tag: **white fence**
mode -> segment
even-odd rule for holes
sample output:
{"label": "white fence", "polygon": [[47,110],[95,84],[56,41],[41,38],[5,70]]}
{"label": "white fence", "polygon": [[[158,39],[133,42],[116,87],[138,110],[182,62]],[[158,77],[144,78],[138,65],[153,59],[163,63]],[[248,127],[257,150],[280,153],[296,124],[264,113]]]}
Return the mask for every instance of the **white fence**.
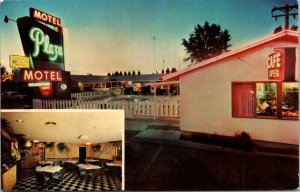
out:
{"label": "white fence", "polygon": [[79,100],[93,100],[105,98],[110,96],[114,96],[122,94],[120,89],[115,89],[117,90],[98,91],[82,92],[75,93],[71,93],[71,98],[73,98]]}
{"label": "white fence", "polygon": [[36,109],[125,109],[125,117],[141,116],[146,117],[179,117],[179,101],[153,101],[135,102],[113,101],[104,102],[102,101],[95,101],[73,100],[46,100],[34,99],[33,102],[33,108]]}

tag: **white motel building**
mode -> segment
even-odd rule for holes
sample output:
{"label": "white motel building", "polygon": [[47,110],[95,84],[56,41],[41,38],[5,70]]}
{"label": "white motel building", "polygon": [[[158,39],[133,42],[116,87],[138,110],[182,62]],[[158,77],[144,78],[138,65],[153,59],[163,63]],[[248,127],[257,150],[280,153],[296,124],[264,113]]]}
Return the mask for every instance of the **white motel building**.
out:
{"label": "white motel building", "polygon": [[180,96],[180,130],[188,134],[199,133],[214,134],[228,136],[233,136],[235,133],[243,131],[249,133],[252,139],[272,142],[298,145],[299,105],[298,99],[299,95],[298,72],[299,61],[298,56],[299,52],[298,47],[298,31],[290,30],[284,30],[267,36],[250,43],[243,47],[239,48],[190,66],[183,70],[162,77],[162,81],[168,81],[179,80],[181,93]]}

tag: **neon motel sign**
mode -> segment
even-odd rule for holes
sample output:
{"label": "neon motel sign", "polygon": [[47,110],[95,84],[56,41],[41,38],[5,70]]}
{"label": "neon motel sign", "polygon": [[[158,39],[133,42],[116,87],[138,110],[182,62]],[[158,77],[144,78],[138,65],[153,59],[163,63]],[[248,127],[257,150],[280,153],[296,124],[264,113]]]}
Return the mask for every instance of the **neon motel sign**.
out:
{"label": "neon motel sign", "polygon": [[33,8],[30,8],[30,16],[34,18],[43,22],[48,23],[55,26],[61,27],[61,20],[58,18],[49,14],[43,12]]}
{"label": "neon motel sign", "polygon": [[36,70],[26,69],[22,69],[21,74],[21,81],[25,82],[29,82],[44,81],[58,82],[62,81],[62,75],[61,71],[55,70]]}
{"label": "neon motel sign", "polygon": [[51,61],[55,61],[58,57],[62,57],[63,55],[63,50],[62,46],[51,44],[50,41],[49,35],[44,34],[44,33],[41,29],[34,27],[32,27],[29,32],[29,36],[31,40],[34,44],[34,49],[32,55],[33,57],[37,57],[40,53],[41,50],[44,54],[48,55],[48,59]]}

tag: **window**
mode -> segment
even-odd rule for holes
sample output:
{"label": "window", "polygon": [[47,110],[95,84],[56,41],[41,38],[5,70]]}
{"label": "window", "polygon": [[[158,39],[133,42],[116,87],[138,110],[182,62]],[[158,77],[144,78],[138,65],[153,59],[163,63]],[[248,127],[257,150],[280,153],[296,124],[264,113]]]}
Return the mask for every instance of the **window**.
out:
{"label": "window", "polygon": [[277,84],[275,83],[256,83],[256,104],[257,102],[256,109],[256,115],[259,116],[276,116],[277,110],[277,105],[276,107],[277,99]]}
{"label": "window", "polygon": [[237,117],[278,118],[298,119],[298,106],[299,104],[298,100],[299,90],[299,84],[295,82],[243,82],[241,83],[232,83],[232,116]]}
{"label": "window", "polygon": [[299,89],[299,84],[297,83],[282,83],[282,116],[285,117],[298,117],[299,108],[298,110],[299,103],[298,101]]}
{"label": "window", "polygon": [[254,117],[255,113],[254,108],[255,103],[254,92],[254,84],[252,83],[236,83],[232,85],[234,86],[233,87],[232,96],[233,94],[232,100],[233,108],[232,106],[233,112],[233,116],[238,117]]}

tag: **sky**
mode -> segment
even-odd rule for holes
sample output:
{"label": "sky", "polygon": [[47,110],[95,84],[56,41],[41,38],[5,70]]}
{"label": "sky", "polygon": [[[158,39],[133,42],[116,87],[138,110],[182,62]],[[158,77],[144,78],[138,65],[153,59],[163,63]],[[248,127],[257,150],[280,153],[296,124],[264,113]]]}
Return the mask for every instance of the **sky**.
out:
{"label": "sky", "polygon": [[[17,26],[14,22],[5,23],[3,20],[6,14],[12,20],[25,16],[29,16],[29,8],[32,7],[60,18],[62,26],[68,30],[68,48],[65,55],[65,69],[73,74],[82,74],[105,75],[109,72],[140,70],[142,74],[150,74],[163,69],[175,67],[178,71],[185,68],[191,63],[182,61],[186,56],[184,47],[181,43],[183,38],[187,39],[197,24],[203,25],[206,21],[220,25],[222,30],[227,29],[231,35],[230,50],[233,50],[265,36],[272,34],[274,29],[280,25],[284,27],[284,19],[279,17],[277,21],[271,17],[271,11],[274,6],[294,5],[297,0],[162,0],[0,0],[0,57],[1,64],[9,68],[9,55],[25,55],[22,46]],[[298,17],[290,19],[290,24],[298,25]]]}

